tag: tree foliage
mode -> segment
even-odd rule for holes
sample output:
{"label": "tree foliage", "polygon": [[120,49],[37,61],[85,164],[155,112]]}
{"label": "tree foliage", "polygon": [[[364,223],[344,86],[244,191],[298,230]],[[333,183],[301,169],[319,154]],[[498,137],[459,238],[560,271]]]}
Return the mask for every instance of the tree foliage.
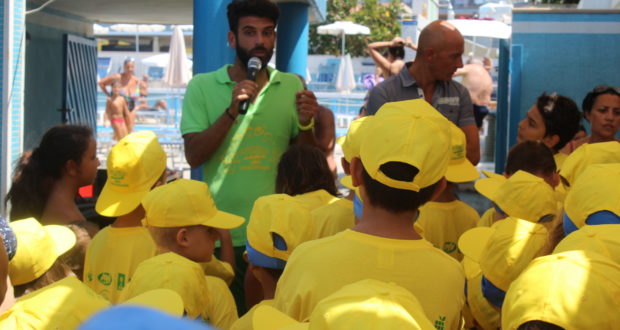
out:
{"label": "tree foliage", "polygon": [[325,54],[340,55],[341,49],[341,37],[329,35],[321,35],[316,32],[318,26],[332,23],[336,21],[349,21],[369,27],[371,32],[371,36],[355,35],[350,35],[346,36],[345,51],[351,54],[351,56],[367,56],[365,50],[367,43],[377,41],[388,41],[401,34],[401,30],[400,21],[398,16],[401,0],[391,0],[387,3],[380,4],[378,0],[328,0],[327,7],[327,16],[325,21],[321,23],[311,25],[309,38],[310,42],[309,49],[310,54]]}

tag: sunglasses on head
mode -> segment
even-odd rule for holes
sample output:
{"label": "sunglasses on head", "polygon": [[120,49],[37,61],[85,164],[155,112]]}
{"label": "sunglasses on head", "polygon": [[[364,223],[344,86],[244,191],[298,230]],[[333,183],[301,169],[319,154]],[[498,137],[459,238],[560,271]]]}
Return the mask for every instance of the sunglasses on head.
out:
{"label": "sunglasses on head", "polygon": [[593,89],[591,93],[595,94],[596,95],[605,94],[610,92],[620,96],[620,88],[612,86],[603,85],[599,85]]}

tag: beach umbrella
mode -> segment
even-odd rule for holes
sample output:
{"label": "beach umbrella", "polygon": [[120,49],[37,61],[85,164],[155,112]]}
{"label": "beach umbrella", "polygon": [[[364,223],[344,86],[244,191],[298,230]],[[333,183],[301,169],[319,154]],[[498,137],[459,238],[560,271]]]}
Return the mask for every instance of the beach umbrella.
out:
{"label": "beach umbrella", "polygon": [[341,55],[345,55],[345,35],[370,35],[370,30],[368,27],[348,21],[338,21],[333,23],[325,25],[322,25],[317,28],[317,32],[320,34],[326,34],[330,35],[341,36],[342,40],[341,45]]}
{"label": "beach umbrella", "polygon": [[336,89],[343,93],[348,93],[356,87],[356,83],[351,56],[348,54],[341,58],[336,83]]}
{"label": "beach umbrella", "polygon": [[184,38],[182,30],[179,26],[175,26],[173,32],[170,42],[169,56],[169,60],[163,81],[170,86],[182,86],[187,84],[191,78],[187,60],[187,56]]}

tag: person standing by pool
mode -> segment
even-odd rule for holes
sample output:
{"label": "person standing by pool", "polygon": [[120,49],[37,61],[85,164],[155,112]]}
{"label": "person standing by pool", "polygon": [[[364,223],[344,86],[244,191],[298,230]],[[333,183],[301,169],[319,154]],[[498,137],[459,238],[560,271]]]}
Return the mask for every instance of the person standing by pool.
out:
{"label": "person standing by pool", "polygon": [[383,104],[388,102],[401,101],[420,98],[424,99],[462,130],[466,137],[466,154],[471,163],[475,165],[480,161],[480,150],[478,130],[475,122],[472,102],[468,90],[462,85],[451,78],[458,69],[463,67],[462,56],[464,49],[464,38],[455,27],[446,21],[436,20],[425,27],[420,34],[416,56],[413,62],[406,63],[400,73],[385,80],[371,90],[366,110],[367,115],[374,115]]}
{"label": "person standing by pool", "polygon": [[[310,91],[304,89],[297,75],[280,72],[267,66],[274,49],[276,38],[276,26],[279,15],[278,7],[269,0],[242,0],[232,2],[228,7],[228,19],[230,30],[228,34],[229,46],[236,50],[234,65],[226,65],[213,72],[195,75],[188,85],[184,99],[181,123],[181,132],[184,139],[186,159],[192,168],[202,167],[202,179],[208,183],[218,209],[248,218],[254,202],[258,197],[274,193],[277,163],[292,141],[317,145],[313,132],[314,122],[312,118],[316,115],[318,106],[315,95]],[[241,284],[247,265],[240,257],[245,250],[245,225],[231,231],[237,263],[236,279],[232,287],[239,310],[243,311]],[[247,79],[247,62],[252,57],[258,57],[263,64],[254,81]],[[251,102],[245,115],[239,113],[239,104],[246,100]]]}
{"label": "person standing by pool", "polygon": [[132,117],[125,100],[120,94],[121,87],[120,85],[120,81],[116,80],[112,84],[112,91],[111,96],[107,98],[105,113],[105,118],[109,120],[114,132],[114,140],[118,141],[131,132],[133,128],[133,117]]}
{"label": "person standing by pool", "polygon": [[135,69],[135,60],[132,58],[126,58],[123,63],[123,72],[112,74],[100,80],[98,84],[101,89],[108,97],[112,97],[112,92],[108,90],[107,86],[112,86],[114,81],[116,80],[120,81],[121,87],[120,95],[125,98],[130,111],[133,111],[137,101],[141,95],[140,89],[141,89],[143,83],[134,75]]}

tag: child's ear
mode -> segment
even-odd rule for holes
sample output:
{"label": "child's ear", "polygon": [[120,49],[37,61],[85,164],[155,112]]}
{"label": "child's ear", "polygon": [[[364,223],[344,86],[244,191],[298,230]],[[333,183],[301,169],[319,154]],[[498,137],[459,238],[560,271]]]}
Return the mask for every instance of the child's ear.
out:
{"label": "child's ear", "polygon": [[351,158],[350,169],[352,180],[352,182],[353,186],[358,187],[362,185],[362,181],[363,173],[364,168],[360,158],[356,157]]}
{"label": "child's ear", "polygon": [[346,175],[350,175],[351,173],[350,169],[350,165],[348,161],[343,157],[341,157],[341,163],[343,170]]}
{"label": "child's ear", "polygon": [[179,246],[184,247],[188,247],[189,245],[188,231],[187,228],[182,228],[178,230],[176,234],[176,242]]}
{"label": "child's ear", "polygon": [[556,134],[549,136],[543,138],[543,142],[552,149],[558,144],[560,139],[558,135]]}

